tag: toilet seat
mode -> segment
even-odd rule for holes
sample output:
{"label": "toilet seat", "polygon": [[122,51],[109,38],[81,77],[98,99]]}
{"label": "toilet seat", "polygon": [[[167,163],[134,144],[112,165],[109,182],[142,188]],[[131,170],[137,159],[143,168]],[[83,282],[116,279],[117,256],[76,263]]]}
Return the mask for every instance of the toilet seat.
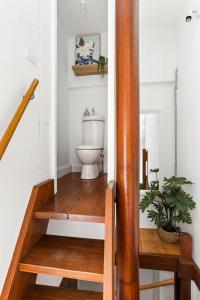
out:
{"label": "toilet seat", "polygon": [[98,146],[94,145],[81,145],[75,148],[78,150],[101,150],[102,148]]}
{"label": "toilet seat", "polygon": [[99,175],[99,168],[98,163],[100,159],[102,150],[102,148],[96,145],[83,145],[76,147],[77,156],[82,164],[81,180],[82,179],[94,179],[98,177]]}

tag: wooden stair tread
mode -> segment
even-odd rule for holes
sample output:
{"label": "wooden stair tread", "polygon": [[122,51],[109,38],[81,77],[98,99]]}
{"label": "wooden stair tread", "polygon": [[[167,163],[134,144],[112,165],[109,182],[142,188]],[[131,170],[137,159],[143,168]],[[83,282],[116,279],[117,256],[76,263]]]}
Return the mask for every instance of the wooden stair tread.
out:
{"label": "wooden stair tread", "polygon": [[173,256],[177,257],[181,256],[181,246],[180,242],[179,242],[175,244],[170,244],[165,242],[161,240],[156,229],[140,229],[140,246],[139,244],[140,251],[140,255],[155,255]]}
{"label": "wooden stair tread", "polygon": [[83,291],[65,288],[60,288],[45,286],[35,285],[31,290],[30,292],[24,300],[103,300],[103,296],[102,293],[99,293],[87,291]]}
{"label": "wooden stair tread", "polygon": [[53,198],[48,201],[34,213],[34,217],[40,219],[57,219],[61,220],[82,221],[95,222],[104,223],[105,219],[105,192],[107,185],[107,175],[102,175],[94,180],[80,180],[80,173],[71,173],[59,179],[58,184],[58,194]]}
{"label": "wooden stair tread", "polygon": [[34,273],[38,273],[50,275],[60,276],[68,278],[98,282],[103,282],[104,249],[104,241],[87,239],[44,235],[19,264],[19,270],[23,272]]}

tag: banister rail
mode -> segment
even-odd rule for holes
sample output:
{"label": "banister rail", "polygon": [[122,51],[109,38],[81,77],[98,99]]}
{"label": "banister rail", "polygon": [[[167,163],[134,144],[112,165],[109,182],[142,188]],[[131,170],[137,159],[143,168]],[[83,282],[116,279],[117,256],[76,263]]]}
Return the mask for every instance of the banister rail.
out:
{"label": "banister rail", "polygon": [[23,98],[18,108],[9,125],[5,133],[0,141],[0,160],[1,160],[8,146],[17,127],[28,105],[33,96],[36,89],[39,83],[40,82],[36,79],[34,79],[28,90],[26,94]]}
{"label": "banister rail", "polygon": [[142,291],[152,289],[163,287],[169,286],[173,286],[175,285],[175,281],[172,279],[168,279],[161,281],[148,284],[141,285],[140,287],[140,291]]}

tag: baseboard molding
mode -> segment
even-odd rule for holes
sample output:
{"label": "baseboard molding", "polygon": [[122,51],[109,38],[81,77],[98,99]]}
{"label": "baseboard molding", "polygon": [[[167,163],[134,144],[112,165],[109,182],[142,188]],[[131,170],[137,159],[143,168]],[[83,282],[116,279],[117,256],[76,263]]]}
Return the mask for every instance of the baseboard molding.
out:
{"label": "baseboard molding", "polygon": [[57,172],[57,177],[60,178],[72,172],[72,168],[70,164],[68,164],[58,167]]}
{"label": "baseboard molding", "polygon": [[83,167],[79,164],[72,164],[72,172],[77,173],[81,172],[81,168]]}

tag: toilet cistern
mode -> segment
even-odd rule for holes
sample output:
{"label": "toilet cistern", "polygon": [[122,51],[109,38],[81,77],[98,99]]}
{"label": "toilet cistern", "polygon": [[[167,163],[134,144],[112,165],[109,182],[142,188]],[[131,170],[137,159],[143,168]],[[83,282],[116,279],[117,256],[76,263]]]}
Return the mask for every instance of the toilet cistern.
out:
{"label": "toilet cistern", "polygon": [[99,177],[99,164],[100,160],[104,147],[104,137],[105,121],[103,117],[92,115],[84,116],[82,122],[83,141],[83,145],[81,145],[76,148],[76,152],[80,162],[82,163],[81,179],[93,179]]}

